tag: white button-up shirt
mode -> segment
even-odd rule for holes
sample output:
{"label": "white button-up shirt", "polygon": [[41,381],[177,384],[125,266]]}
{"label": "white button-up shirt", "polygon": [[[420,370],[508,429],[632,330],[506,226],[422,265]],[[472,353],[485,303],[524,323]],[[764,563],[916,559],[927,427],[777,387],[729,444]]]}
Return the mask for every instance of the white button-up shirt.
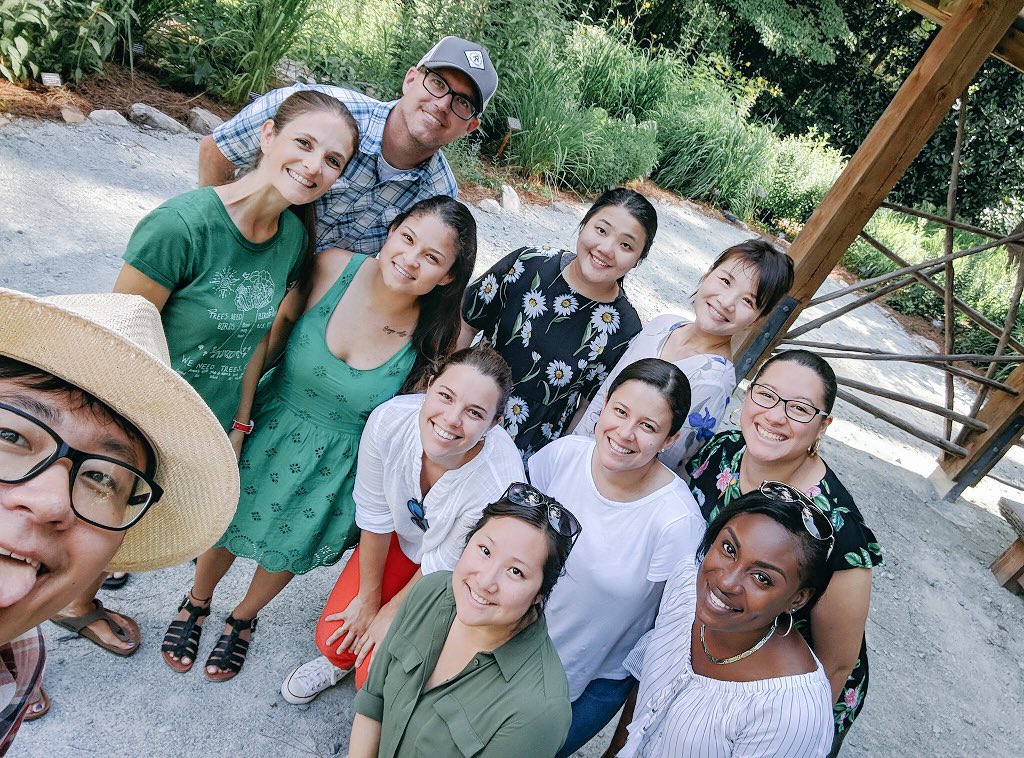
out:
{"label": "white button-up shirt", "polygon": [[[380,405],[370,414],[360,441],[354,493],[357,525],[362,529],[379,534],[396,533],[403,553],[412,561],[420,564],[423,575],[442,570],[453,570],[462,552],[468,530],[479,518],[485,505],[498,499],[512,482],[526,481],[521,455],[506,431],[497,425],[485,435],[483,449],[471,460],[460,468],[446,471],[423,498],[420,483],[423,451],[417,418],[426,396],[419,394],[396,397]],[[409,499],[421,501],[429,527],[425,532],[413,523],[408,506]]]}

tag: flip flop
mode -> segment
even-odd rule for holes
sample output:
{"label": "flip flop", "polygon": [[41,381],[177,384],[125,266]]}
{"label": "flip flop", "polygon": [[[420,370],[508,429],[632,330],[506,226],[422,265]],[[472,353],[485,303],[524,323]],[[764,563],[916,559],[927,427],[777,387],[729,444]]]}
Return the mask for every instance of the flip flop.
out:
{"label": "flip flop", "polygon": [[130,576],[130,573],[125,573],[118,577],[113,575],[107,577],[102,583],[101,587],[106,590],[115,590],[124,586],[127,582]]}
{"label": "flip flop", "polygon": [[41,718],[49,711],[51,704],[50,698],[44,689],[40,686],[39,695],[39,699],[30,703],[23,719],[26,723]]}
{"label": "flip flop", "polygon": [[[57,616],[49,618],[51,622],[88,640],[100,647],[116,655],[123,657],[128,657],[134,654],[140,647],[141,635],[140,626],[132,619],[123,613],[117,612],[127,623],[123,626],[113,619],[100,600],[93,599],[94,609],[85,615],[77,617],[63,617]],[[105,621],[117,638],[125,642],[132,642],[133,646],[126,651],[105,642],[92,630],[88,629],[88,625],[98,620]]]}

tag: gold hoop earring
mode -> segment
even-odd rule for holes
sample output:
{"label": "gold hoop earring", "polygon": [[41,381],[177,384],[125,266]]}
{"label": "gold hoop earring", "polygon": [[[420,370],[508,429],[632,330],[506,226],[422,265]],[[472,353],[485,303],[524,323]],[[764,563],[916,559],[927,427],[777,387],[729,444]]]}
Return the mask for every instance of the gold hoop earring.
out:
{"label": "gold hoop earring", "polygon": [[817,438],[807,449],[808,456],[812,458],[818,455],[818,452],[820,444],[820,438]]}

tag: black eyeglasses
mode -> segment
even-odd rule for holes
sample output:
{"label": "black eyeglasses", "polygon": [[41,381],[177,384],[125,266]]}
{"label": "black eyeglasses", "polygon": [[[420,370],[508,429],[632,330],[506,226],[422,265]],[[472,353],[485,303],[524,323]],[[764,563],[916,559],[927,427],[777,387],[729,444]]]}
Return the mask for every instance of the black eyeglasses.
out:
{"label": "black eyeglasses", "polygon": [[451,87],[445,78],[433,70],[424,68],[423,85],[427,92],[436,98],[443,98],[451,94],[449,106],[452,113],[463,121],[468,121],[474,118],[478,113],[476,105],[469,99],[463,95],[456,93]]}
{"label": "black eyeglasses", "polygon": [[407,507],[411,515],[411,522],[424,532],[430,527],[425,515],[425,511],[421,502],[411,497],[407,503]]}
{"label": "black eyeglasses", "polygon": [[796,503],[800,505],[803,525],[811,536],[820,541],[827,541],[829,545],[826,559],[830,556],[835,544],[835,529],[827,515],[804,494],[794,487],[778,481],[764,480],[759,488],[762,495],[774,500],[790,503]]}
{"label": "black eyeglasses", "polygon": [[139,521],[153,504],[162,497],[163,491],[150,476],[124,462],[108,456],[84,452],[71,447],[54,431],[40,420],[20,409],[0,402],[0,483],[19,484],[33,479],[59,460],[66,458],[71,461],[69,480],[71,509],[77,517],[95,526],[112,531],[124,531]]}
{"label": "black eyeglasses", "polygon": [[530,485],[525,483],[512,483],[501,497],[521,507],[545,508],[549,527],[556,533],[570,539],[573,545],[583,529],[576,517],[561,504]]}
{"label": "black eyeglasses", "polygon": [[759,406],[768,409],[774,408],[779,402],[783,402],[785,415],[792,420],[801,423],[808,423],[817,416],[829,416],[827,412],[803,400],[784,399],[776,392],[767,386],[757,383],[752,383],[749,390],[749,394],[752,401]]}

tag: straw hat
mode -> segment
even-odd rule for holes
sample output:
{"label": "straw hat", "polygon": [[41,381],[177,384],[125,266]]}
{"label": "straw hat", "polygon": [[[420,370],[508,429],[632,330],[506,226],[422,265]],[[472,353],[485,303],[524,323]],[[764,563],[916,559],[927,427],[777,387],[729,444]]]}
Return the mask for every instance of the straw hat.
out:
{"label": "straw hat", "polygon": [[90,393],[137,427],[156,451],[157,465],[154,477],[165,493],[141,520],[124,532],[126,538],[107,569],[123,571],[151,570],[180,563],[205,551],[224,533],[234,514],[239,496],[238,468],[234,452],[218,420],[193,388],[172,369],[159,313],[150,302],[139,296],[115,294],[86,294],[40,298],[0,287],[0,353],[42,369]]}

